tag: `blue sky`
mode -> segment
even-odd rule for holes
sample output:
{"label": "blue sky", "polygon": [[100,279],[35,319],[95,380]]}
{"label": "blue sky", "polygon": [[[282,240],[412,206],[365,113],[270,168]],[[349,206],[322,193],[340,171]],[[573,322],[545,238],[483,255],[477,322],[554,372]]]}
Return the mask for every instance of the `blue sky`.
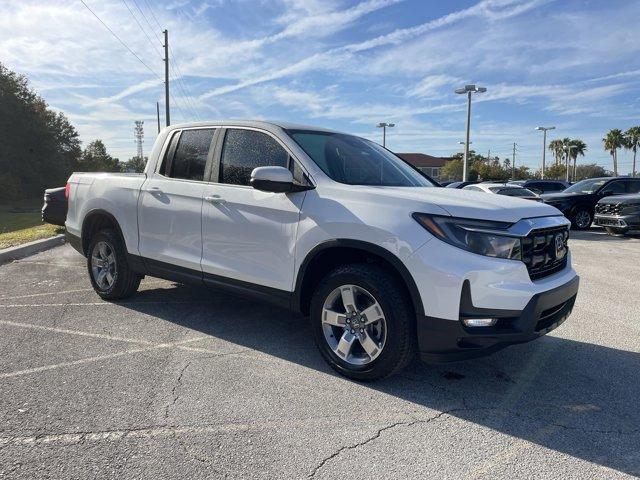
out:
{"label": "blue sky", "polygon": [[[517,163],[539,168],[542,139],[536,125],[556,125],[548,139],[567,137],[582,138],[589,147],[584,161],[611,167],[611,158],[603,149],[601,139],[610,128],[626,129],[640,123],[640,44],[638,36],[639,1],[503,0],[465,1],[389,0],[168,0],[84,0],[156,74],[152,73],[119,43],[78,0],[3,0],[0,4],[0,60],[13,70],[26,74],[52,107],[64,111],[79,130],[83,142],[102,137],[112,154],[124,160],[136,153],[133,138],[134,120],[145,120],[145,148],[148,152],[156,135],[155,102],[164,98],[158,24],[167,28],[176,64],[172,86],[172,123],[199,119],[240,118],[280,119],[328,127],[382,141],[376,122],[386,121],[398,124],[387,136],[387,146],[396,151],[449,155],[459,150],[458,142],[464,139],[465,99],[452,91],[470,82],[487,87],[488,92],[474,98],[472,117],[472,147],[484,154],[510,155],[513,141],[518,143]],[[631,170],[631,153],[619,153],[622,174]]]}

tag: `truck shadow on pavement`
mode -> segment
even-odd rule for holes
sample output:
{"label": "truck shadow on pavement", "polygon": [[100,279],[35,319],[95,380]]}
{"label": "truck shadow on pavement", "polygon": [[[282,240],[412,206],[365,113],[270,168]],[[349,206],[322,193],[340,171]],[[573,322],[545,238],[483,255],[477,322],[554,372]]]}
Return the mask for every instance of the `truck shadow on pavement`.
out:
{"label": "truck shadow on pavement", "polygon": [[[369,388],[526,441],[509,442],[512,446],[498,455],[487,456],[487,462],[515,462],[532,443],[596,464],[633,475],[640,474],[640,353],[549,336],[527,344],[513,346],[484,359],[429,366],[417,361],[399,375],[377,382],[364,384]],[[325,363],[317,352],[307,320],[288,311],[205,289],[178,285],[173,288],[143,291],[122,306],[195,331],[331,375],[333,381],[343,381]],[[173,300],[201,302],[188,306],[147,304],[143,302],[166,299],[169,294]],[[471,450],[482,447],[470,444]]]}

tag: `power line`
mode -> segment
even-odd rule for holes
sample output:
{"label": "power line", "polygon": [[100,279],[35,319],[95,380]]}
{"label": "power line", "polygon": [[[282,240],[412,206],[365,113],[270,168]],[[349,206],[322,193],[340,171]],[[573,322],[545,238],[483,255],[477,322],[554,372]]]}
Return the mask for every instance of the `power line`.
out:
{"label": "power line", "polygon": [[[200,119],[198,109],[191,99],[192,96],[188,88],[183,79],[184,76],[180,70],[177,59],[170,46],[169,47],[170,55],[169,59],[170,65],[174,72],[174,78],[179,88],[184,96],[183,102],[186,108],[190,109],[194,117]],[[149,28],[154,34],[160,43],[162,43],[144,12],[136,0],[132,0],[145,21]],[[149,2],[145,0],[148,10],[156,24],[161,30],[162,28],[153,11]]]}
{"label": "power line", "polygon": [[161,77],[142,60],[122,39],[101,19],[85,2],[84,0],[79,0],[92,14],[124,47],[143,65],[152,73],[161,80]]}
{"label": "power line", "polygon": [[161,56],[161,54],[158,48],[155,44],[151,39],[144,28],[143,29],[142,25],[132,11],[126,1],[127,0],[122,0],[123,4],[124,4],[131,15],[134,19],[140,29],[146,37],[153,48],[155,49],[156,53]]}

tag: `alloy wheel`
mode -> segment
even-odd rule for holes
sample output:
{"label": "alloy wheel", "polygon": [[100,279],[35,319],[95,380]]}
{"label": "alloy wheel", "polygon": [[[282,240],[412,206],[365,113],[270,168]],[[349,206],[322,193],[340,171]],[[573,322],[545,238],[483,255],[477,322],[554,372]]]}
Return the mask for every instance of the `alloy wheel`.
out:
{"label": "alloy wheel", "polygon": [[110,244],[104,241],[99,241],[94,247],[91,256],[91,270],[92,276],[97,286],[102,290],[109,290],[114,284],[117,277],[117,267],[114,249]]}
{"label": "alloy wheel", "polygon": [[576,213],[575,218],[575,223],[578,228],[586,228],[589,224],[591,220],[591,217],[589,213],[585,210],[581,210]]}
{"label": "alloy wheel", "polygon": [[327,297],[324,303],[322,313],[322,327],[325,339],[330,348],[337,356],[350,365],[357,366],[367,365],[377,358],[384,349],[387,333],[387,325],[383,310],[373,295],[365,289],[359,286],[348,284],[335,288]]}

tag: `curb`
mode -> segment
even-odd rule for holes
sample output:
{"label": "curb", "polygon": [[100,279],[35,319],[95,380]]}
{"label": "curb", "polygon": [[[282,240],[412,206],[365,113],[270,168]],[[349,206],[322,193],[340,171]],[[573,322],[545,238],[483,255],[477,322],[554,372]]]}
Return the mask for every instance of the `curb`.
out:
{"label": "curb", "polygon": [[60,234],[55,236],[30,242],[17,246],[4,249],[0,249],[0,265],[11,261],[20,259],[49,249],[58,246],[65,244],[65,234]]}

